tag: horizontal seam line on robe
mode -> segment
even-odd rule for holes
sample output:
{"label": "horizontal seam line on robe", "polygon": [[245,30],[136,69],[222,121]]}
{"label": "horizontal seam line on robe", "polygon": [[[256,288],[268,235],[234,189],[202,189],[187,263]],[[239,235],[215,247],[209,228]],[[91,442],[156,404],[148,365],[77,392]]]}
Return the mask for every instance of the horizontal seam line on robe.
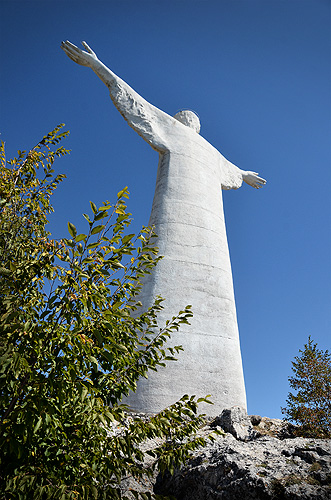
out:
{"label": "horizontal seam line on robe", "polygon": [[221,268],[221,267],[209,264],[205,264],[200,261],[185,260],[179,259],[178,258],[167,255],[165,256],[162,255],[163,259],[162,258],[163,262],[164,262],[169,259],[169,260],[177,262],[193,264],[195,265],[202,266],[209,268],[217,269],[222,271],[226,273],[228,273],[228,270],[226,269]]}
{"label": "horizontal seam line on robe", "polygon": [[[213,334],[200,332],[196,332],[195,335],[200,336],[198,337],[207,336],[216,337],[225,339],[229,340],[233,340],[237,342],[239,337],[238,336],[238,331],[236,331],[236,337],[230,337],[218,334]],[[189,333],[188,334],[189,336]],[[192,342],[192,339],[191,340]]]}
{"label": "horizontal seam line on robe", "polygon": [[[219,151],[202,136],[199,136],[207,143],[207,147],[199,141],[198,148],[202,150],[208,154],[210,154],[212,148],[212,154],[218,157],[218,159],[220,155],[226,161],[228,161]],[[186,156],[195,160],[196,160],[196,156],[191,156],[186,153],[181,153],[174,150],[169,149],[169,154],[174,154],[180,156]],[[201,161],[197,160],[201,163],[203,163]]]}
{"label": "horizontal seam line on robe", "polygon": [[186,226],[191,226],[208,231],[212,232],[219,235],[221,234],[223,235],[225,234],[225,230],[224,232],[219,232],[209,228],[209,229],[205,227],[196,225],[197,224],[192,224],[187,222],[169,221],[165,222],[150,223],[149,225],[155,227],[162,225],[166,225],[175,224]]}
{"label": "horizontal seam line on robe", "polygon": [[[215,217],[224,222],[224,218],[223,218],[216,212],[202,206],[201,207],[196,205],[195,203],[184,200],[185,201],[175,198],[173,198],[167,197],[167,201],[168,201],[172,203],[177,203],[182,205],[185,206],[185,205],[190,206],[197,207],[200,211],[202,210],[208,213],[215,215]],[[162,205],[164,202],[163,198],[159,203],[155,204],[153,202],[153,208]]]}

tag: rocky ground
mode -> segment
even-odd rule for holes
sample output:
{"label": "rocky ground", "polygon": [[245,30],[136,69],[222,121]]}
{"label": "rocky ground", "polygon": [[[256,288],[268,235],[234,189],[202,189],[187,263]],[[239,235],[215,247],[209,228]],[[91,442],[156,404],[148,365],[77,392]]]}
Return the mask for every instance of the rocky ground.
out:
{"label": "rocky ground", "polygon": [[[293,426],[281,420],[249,416],[240,407],[222,411],[222,415],[209,422],[199,431],[202,436],[207,436],[213,429],[224,430],[224,435],[216,436],[216,441],[208,443],[206,447],[196,451],[187,465],[179,470],[172,476],[156,477],[138,485],[130,479],[123,482],[123,491],[128,492],[132,487],[165,495],[171,495],[178,500],[263,500],[267,499],[280,500],[331,500],[331,440],[298,438],[293,437]],[[149,443],[145,446],[151,447],[154,443]]]}

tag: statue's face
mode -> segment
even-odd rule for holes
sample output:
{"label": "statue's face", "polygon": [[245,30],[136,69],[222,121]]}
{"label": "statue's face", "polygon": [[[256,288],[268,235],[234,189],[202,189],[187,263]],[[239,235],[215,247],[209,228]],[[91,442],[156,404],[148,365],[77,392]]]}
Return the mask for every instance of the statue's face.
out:
{"label": "statue's face", "polygon": [[200,122],[199,118],[196,113],[190,110],[183,110],[174,115],[174,118],[183,124],[193,129],[198,133],[200,132]]}

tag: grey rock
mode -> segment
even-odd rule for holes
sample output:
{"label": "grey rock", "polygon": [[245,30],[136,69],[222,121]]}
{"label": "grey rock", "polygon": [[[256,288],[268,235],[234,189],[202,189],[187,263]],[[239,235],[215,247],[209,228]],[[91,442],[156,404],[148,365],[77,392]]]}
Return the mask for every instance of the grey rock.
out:
{"label": "grey rock", "polygon": [[250,419],[253,426],[258,426],[260,423],[262,419],[263,418],[259,415],[250,415]]}
{"label": "grey rock", "polygon": [[225,432],[229,432],[237,439],[241,441],[248,441],[257,437],[258,433],[254,430],[252,425],[251,420],[247,414],[246,410],[240,407],[232,407],[232,408],[223,410],[220,416],[216,417],[214,421],[212,422],[212,426],[218,426],[222,428]]}
{"label": "grey rock", "polygon": [[158,477],[155,489],[155,493],[172,495],[178,500],[235,500],[239,499],[252,500],[326,500],[331,499],[331,441],[299,438],[282,440],[269,436],[263,436],[253,441],[245,442],[236,440],[228,433],[225,437],[218,437],[215,442],[195,453],[192,459],[186,466],[175,472],[174,476]]}
{"label": "grey rock", "polygon": [[[233,408],[214,419],[206,419],[206,423],[197,433],[199,437],[206,437],[215,429],[224,431],[225,427],[231,431],[221,435],[215,435],[215,441],[208,441],[206,446],[195,451],[187,464],[171,476],[167,474],[163,478],[153,470],[154,459],[148,455],[145,456],[144,467],[153,471],[152,475],[147,475],[138,481],[131,476],[123,479],[121,486],[121,494],[131,500],[135,498],[131,491],[171,495],[178,500],[331,500],[331,440],[283,437],[290,433],[291,424],[282,420],[263,417],[256,429],[260,430],[253,439],[251,419],[241,409]],[[109,433],[116,435],[126,428],[132,418],[138,417],[147,420],[149,416],[142,414],[129,414],[120,427],[114,426]],[[144,442],[140,449],[145,452],[160,445],[162,441],[158,438]]]}
{"label": "grey rock", "polygon": [[259,433],[261,435],[268,435],[273,437],[277,437],[278,439],[295,438],[295,429],[298,427],[287,421],[279,419],[271,419],[263,416],[258,426],[255,426],[255,428]]}

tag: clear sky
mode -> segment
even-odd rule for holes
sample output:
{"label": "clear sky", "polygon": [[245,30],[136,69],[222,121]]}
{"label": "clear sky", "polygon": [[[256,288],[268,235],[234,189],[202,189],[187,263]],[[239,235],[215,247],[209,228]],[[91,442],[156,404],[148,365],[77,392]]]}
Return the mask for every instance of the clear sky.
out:
{"label": "clear sky", "polygon": [[107,89],[91,70],[74,64],[60,49],[60,41],[68,39],[76,44],[85,39],[101,60],[150,102],[172,115],[182,108],[194,109],[201,118],[201,134],[227,158],[242,169],[255,171],[268,180],[267,187],[257,191],[245,185],[237,191],[224,192],[225,212],[232,265],[248,402],[248,412],[279,418],[289,390],[287,378],[291,373],[291,362],[310,334],[322,349],[330,348],[331,216],[330,190],[331,130],[331,2],[326,0],[186,0],[28,1],[2,0],[0,4],[1,60],[0,128],[10,156],[20,149],[29,149],[57,124],[64,122],[71,133],[64,145],[72,150],[70,157],[58,161],[57,169],[68,176],[54,197],[55,213],[51,218],[50,229],[56,237],[67,236],[67,220],[84,229],[82,213],[89,210],[89,199],[98,204],[107,199],[114,201],[117,192],[127,185],[131,193],[129,207],[134,217],[134,230],[147,223],[153,197],[158,158],[156,153],[129,127],[112,104]]}

